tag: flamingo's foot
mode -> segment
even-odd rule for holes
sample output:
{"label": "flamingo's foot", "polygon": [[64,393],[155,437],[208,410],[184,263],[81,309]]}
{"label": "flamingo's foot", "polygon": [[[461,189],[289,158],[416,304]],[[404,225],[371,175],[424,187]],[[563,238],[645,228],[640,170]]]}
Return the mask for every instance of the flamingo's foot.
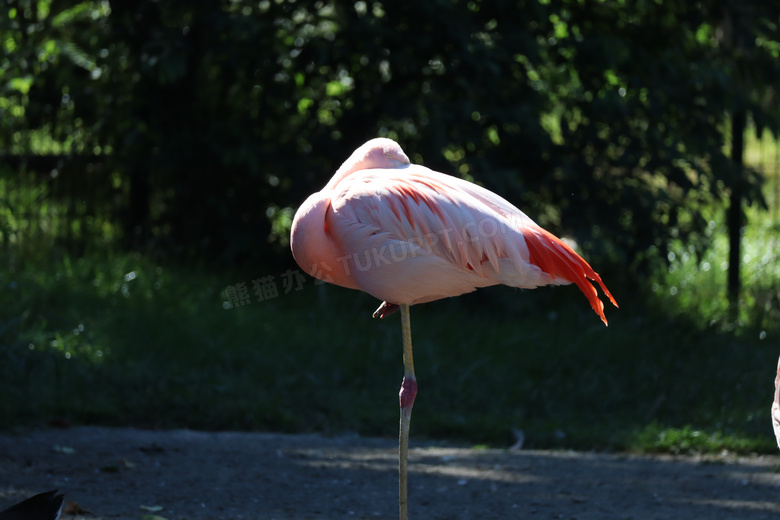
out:
{"label": "flamingo's foot", "polygon": [[417,393],[417,383],[415,377],[404,377],[399,395],[400,404],[401,410],[411,410]]}
{"label": "flamingo's foot", "polygon": [[400,305],[389,303],[385,301],[379,307],[373,314],[372,317],[375,318],[380,317],[378,318],[382,319],[396,312],[400,309]]}

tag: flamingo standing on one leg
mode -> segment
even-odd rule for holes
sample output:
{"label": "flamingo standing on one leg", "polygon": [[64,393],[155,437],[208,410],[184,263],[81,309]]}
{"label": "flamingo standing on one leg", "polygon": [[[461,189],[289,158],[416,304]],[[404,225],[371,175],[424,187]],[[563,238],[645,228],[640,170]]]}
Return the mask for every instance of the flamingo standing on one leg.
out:
{"label": "flamingo standing on one leg", "polygon": [[521,288],[534,288],[545,285],[577,284],[605,324],[604,306],[590,280],[597,282],[612,303],[617,304],[597,273],[569,246],[536,224],[520,210],[499,196],[473,183],[412,164],[399,145],[390,139],[376,138],[363,144],[344,162],[323,190],[310,196],[297,211],[292,225],[291,246],[296,262],[310,275],[334,284],[364,291],[383,301],[373,316],[383,318],[400,308],[402,318],[404,375],[399,397],[401,410],[399,441],[399,512],[402,520],[407,518],[406,468],[410,419],[417,388],[413,363],[409,311],[410,305],[468,293],[478,288],[501,284]]}

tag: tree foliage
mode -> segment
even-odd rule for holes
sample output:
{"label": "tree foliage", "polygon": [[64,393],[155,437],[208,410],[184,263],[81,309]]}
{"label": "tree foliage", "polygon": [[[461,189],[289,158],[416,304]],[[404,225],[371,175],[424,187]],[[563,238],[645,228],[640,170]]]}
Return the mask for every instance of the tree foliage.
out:
{"label": "tree foliage", "polygon": [[[757,127],[777,133],[780,125],[776,87],[780,78],[780,8],[769,2],[705,2],[531,0],[402,2],[282,0],[203,2],[65,2],[6,0],[7,20],[0,29],[5,52],[0,67],[0,143],[6,163],[35,169],[31,156],[54,155],[67,198],[93,198],[87,207],[121,223],[126,243],[213,259],[270,258],[283,249],[293,208],[325,181],[352,149],[376,134],[397,138],[415,162],[481,182],[523,207],[542,224],[574,236],[584,244],[626,265],[641,265],[675,238],[704,241],[707,227],[700,209],[723,197],[738,177],[748,201],[760,201],[759,177],[734,170],[723,146],[729,133],[728,113],[746,110]],[[86,176],[84,164],[99,164]]]}

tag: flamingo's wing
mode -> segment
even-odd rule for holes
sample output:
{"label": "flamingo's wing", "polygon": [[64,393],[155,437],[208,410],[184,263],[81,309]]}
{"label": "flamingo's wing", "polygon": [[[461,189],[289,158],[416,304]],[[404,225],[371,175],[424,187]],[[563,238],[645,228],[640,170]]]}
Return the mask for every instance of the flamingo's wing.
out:
{"label": "flamingo's wing", "polygon": [[561,279],[568,283],[575,283],[586,296],[596,312],[606,324],[607,322],[603,311],[604,307],[595,288],[588,280],[596,281],[614,306],[619,306],[599,276],[584,259],[583,259],[566,243],[539,226],[519,209],[501,197],[475,184],[459,179],[453,178],[462,190],[508,221],[513,230],[520,234],[528,251],[527,261],[531,264],[537,266],[554,280],[550,283],[560,283]]}
{"label": "flamingo's wing", "polygon": [[[476,288],[500,283],[517,287],[532,288],[548,284],[576,283],[586,295],[594,309],[604,320],[603,307],[596,290],[586,279],[596,280],[614,304],[614,300],[596,273],[567,245],[537,225],[521,211],[499,196],[474,184],[415,165],[397,169],[374,169],[357,172],[335,188],[331,209],[326,218],[326,226],[355,258],[364,260],[350,264],[364,291],[393,303],[418,303],[472,291]],[[394,252],[392,261],[385,262],[384,250]],[[411,301],[392,301],[393,295],[406,298]]]}

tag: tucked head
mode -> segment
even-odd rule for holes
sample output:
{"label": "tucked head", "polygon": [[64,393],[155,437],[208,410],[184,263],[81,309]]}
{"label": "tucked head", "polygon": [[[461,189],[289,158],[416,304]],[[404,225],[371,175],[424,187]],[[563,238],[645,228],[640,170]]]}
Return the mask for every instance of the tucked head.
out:
{"label": "tucked head", "polygon": [[375,138],[368,141],[355,150],[345,162],[340,167],[329,184],[334,185],[349,174],[359,170],[381,168],[390,169],[403,167],[410,164],[410,160],[401,148],[400,145],[391,139],[385,138]]}
{"label": "tucked head", "polygon": [[359,160],[362,165],[361,169],[374,168],[395,168],[410,164],[410,160],[398,143],[388,138],[375,138],[366,142],[353,153],[349,159],[363,157]]}

